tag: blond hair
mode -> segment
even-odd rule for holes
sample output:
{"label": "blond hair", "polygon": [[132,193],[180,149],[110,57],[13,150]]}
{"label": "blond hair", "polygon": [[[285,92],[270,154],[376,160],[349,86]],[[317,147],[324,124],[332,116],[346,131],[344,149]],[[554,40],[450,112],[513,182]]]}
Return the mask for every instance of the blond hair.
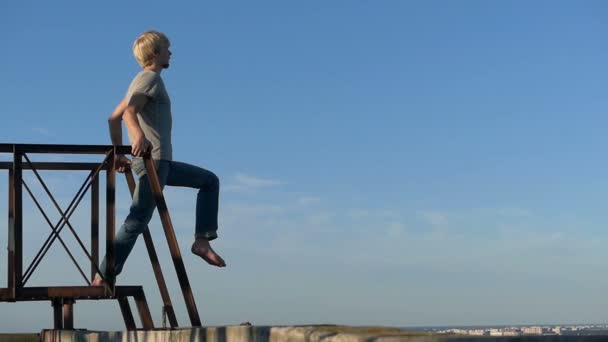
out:
{"label": "blond hair", "polygon": [[161,48],[170,46],[170,42],[166,35],[160,32],[151,30],[143,33],[136,39],[133,45],[133,53],[138,63],[143,67],[151,65],[153,61],[154,55],[160,52]]}

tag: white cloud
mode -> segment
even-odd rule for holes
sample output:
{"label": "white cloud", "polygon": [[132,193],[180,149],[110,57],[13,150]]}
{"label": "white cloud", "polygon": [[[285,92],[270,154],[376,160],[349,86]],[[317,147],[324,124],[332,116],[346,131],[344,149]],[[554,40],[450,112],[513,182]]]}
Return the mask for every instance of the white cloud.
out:
{"label": "white cloud", "polygon": [[565,234],[562,232],[553,232],[550,236],[551,240],[555,241],[556,240],[564,240],[565,238]]}
{"label": "white cloud", "polygon": [[367,218],[368,217],[371,215],[370,211],[365,209],[350,209],[347,214],[350,218],[355,219]]}
{"label": "white cloud", "polygon": [[431,225],[436,226],[440,226],[445,225],[448,223],[448,219],[446,214],[439,212],[425,212],[421,214]]}
{"label": "white cloud", "polygon": [[332,219],[334,216],[333,214],[325,212],[321,213],[311,214],[309,215],[307,220],[310,225],[315,226],[325,225],[329,225],[332,223]]}
{"label": "white cloud", "polygon": [[41,135],[47,136],[51,136],[49,129],[40,127],[35,127],[31,128],[32,131]]}
{"label": "white cloud", "polygon": [[532,214],[529,210],[521,208],[513,207],[506,207],[502,208],[498,208],[494,210],[498,213],[504,216],[512,217],[516,217],[523,218],[531,216]]}
{"label": "white cloud", "polygon": [[233,216],[250,218],[253,216],[261,216],[276,215],[284,213],[285,210],[282,206],[273,204],[247,203],[228,203],[223,206],[222,211],[228,212],[230,216]]}
{"label": "white cloud", "polygon": [[314,205],[320,203],[321,199],[317,197],[307,196],[306,197],[302,197],[297,200],[298,204],[305,206],[312,205]]}
{"label": "white cloud", "polygon": [[499,218],[497,217],[506,218],[528,218],[533,216],[533,212],[529,209],[512,206],[506,206],[502,207],[481,207],[471,208],[467,214],[468,215],[472,215]]}
{"label": "white cloud", "polygon": [[284,182],[279,180],[265,179],[255,177],[243,174],[237,174],[234,179],[233,183],[223,187],[223,190],[229,192],[244,192],[253,191],[265,188],[274,187],[287,184]]}
{"label": "white cloud", "polygon": [[392,239],[396,239],[403,238],[405,233],[405,226],[403,223],[399,222],[393,222],[388,225],[387,232],[387,236]]}

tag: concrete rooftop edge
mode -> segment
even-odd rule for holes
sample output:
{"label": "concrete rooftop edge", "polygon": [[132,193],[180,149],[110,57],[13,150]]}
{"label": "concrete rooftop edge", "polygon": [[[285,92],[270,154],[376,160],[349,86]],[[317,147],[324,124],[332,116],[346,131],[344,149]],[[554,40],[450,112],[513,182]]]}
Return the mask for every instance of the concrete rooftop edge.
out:
{"label": "concrete rooftop edge", "polygon": [[461,342],[472,341],[494,341],[509,342],[513,341],[572,342],[608,341],[608,336],[529,336],[507,337],[484,337],[435,335],[427,333],[414,331],[403,331],[397,328],[383,327],[360,327],[325,325],[305,326],[255,326],[242,325],[238,326],[203,327],[199,328],[181,328],[173,330],[144,330],[107,332],[109,331],[67,330],[44,330],[40,335],[41,341],[92,341],[96,342],[109,341],[113,342],[172,341],[239,342],[294,342],[298,341],[313,342],[366,342],[370,341],[385,342],[401,341],[424,342],[457,341]]}

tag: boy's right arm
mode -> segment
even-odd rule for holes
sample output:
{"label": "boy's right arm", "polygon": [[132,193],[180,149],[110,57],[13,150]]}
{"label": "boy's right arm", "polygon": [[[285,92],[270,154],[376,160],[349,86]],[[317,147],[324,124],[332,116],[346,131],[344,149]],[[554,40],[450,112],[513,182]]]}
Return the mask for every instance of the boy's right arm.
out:
{"label": "boy's right arm", "polygon": [[[127,104],[126,98],[121,101],[113,112],[108,120],[109,127],[111,140],[113,145],[122,145],[122,117]],[[130,168],[130,160],[123,155],[118,155],[116,159],[115,165],[116,169],[119,173],[123,173]]]}
{"label": "boy's right arm", "polygon": [[[136,95],[132,97],[130,102],[127,102],[127,98],[123,99],[117,106],[110,116],[108,120],[111,139],[113,145],[122,145],[122,119],[133,137],[132,146],[132,154],[135,156],[141,156],[148,150],[151,145],[144,135],[137,118],[137,114],[147,102],[147,98],[142,95]],[[125,172],[130,166],[130,160],[122,155],[118,155],[116,162],[116,168],[119,173]]]}
{"label": "boy's right arm", "polygon": [[118,105],[111,115],[108,120],[111,140],[113,145],[122,145],[122,125],[121,123],[123,114],[127,106],[127,101],[125,97]]}
{"label": "boy's right arm", "polygon": [[149,100],[144,94],[136,94],[127,102],[126,98],[121,101],[112,114],[109,119],[110,133],[113,145],[122,145],[122,134],[121,121],[124,120],[127,128],[133,140],[131,143],[132,149],[132,154],[135,156],[142,156],[149,148],[151,144],[146,138],[140,126],[137,117],[137,115]]}

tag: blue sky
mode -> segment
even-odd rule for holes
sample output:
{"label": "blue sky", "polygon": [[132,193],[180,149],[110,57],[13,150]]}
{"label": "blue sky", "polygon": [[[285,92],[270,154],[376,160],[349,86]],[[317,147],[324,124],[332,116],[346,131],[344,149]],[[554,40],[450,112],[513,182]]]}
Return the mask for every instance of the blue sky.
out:
{"label": "blue sky", "polygon": [[[316,323],[393,325],[397,326],[590,322],[605,322],[608,259],[605,197],[608,192],[605,81],[608,77],[606,39],[608,6],[605,2],[353,1],[177,2],[7,2],[0,4],[0,97],[3,107],[0,141],[29,143],[109,144],[106,120],[139,68],[131,53],[132,40],[149,28],[165,32],[172,41],[172,66],[162,74],[174,105],[174,158],[211,169],[221,177],[220,236],[215,245],[229,263],[225,270],[211,269],[184,252],[204,324],[301,324]],[[37,331],[52,325],[49,303],[0,304],[0,331]],[[165,190],[183,252],[187,251],[193,235],[195,192],[187,189]],[[125,284],[143,283],[155,318],[160,316],[160,300],[143,244],[139,242],[119,281]],[[116,303],[78,302],[75,326],[92,329],[123,329]],[[32,279],[32,285],[81,284],[58,244]],[[33,213],[26,218],[26,244],[32,254],[50,230],[26,199]],[[76,175],[45,173],[65,204],[77,187]],[[163,263],[181,324],[188,321],[170,263]],[[169,258],[157,216],[151,225],[160,252]],[[129,207],[126,186],[119,190],[119,223]],[[80,210],[74,220],[86,233],[87,209]],[[66,156],[33,156],[34,160],[67,160]],[[53,261],[64,266],[52,273],[49,267]],[[28,314],[28,322],[8,312]],[[6,275],[6,262],[1,262],[0,274]],[[6,182],[0,182],[0,192],[6,193]],[[0,234],[0,242],[6,246],[6,234]]]}

